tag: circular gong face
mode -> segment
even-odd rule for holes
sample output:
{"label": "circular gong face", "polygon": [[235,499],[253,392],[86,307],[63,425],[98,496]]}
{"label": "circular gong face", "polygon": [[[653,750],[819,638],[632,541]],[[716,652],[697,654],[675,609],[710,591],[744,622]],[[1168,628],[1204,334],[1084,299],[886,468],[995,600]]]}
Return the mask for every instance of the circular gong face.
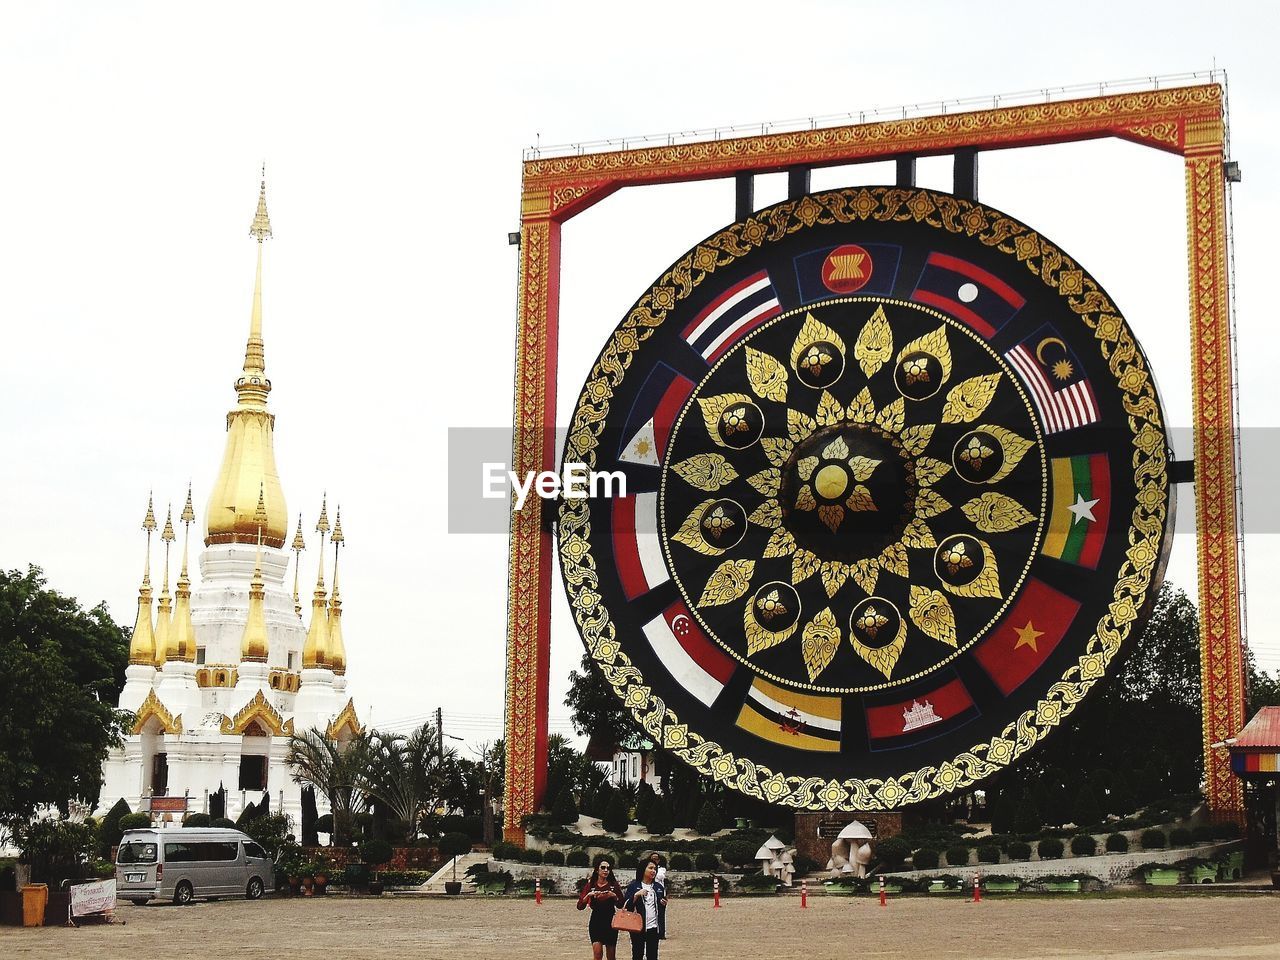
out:
{"label": "circular gong face", "polygon": [[563,459],[625,476],[626,495],[564,499],[559,517],[560,556],[569,598],[588,649],[636,719],[657,741],[721,782],[763,799],[803,807],[872,809],[896,807],[968,785],[1010,763],[1070,714],[1145,617],[1162,569],[1170,518],[1163,418],[1144,356],[1117,310],[1093,280],[1039,234],[988,207],[929,191],[867,187],[819,194],[780,204],[708,238],[674,264],[641,298],[609,339],[577,404]]}

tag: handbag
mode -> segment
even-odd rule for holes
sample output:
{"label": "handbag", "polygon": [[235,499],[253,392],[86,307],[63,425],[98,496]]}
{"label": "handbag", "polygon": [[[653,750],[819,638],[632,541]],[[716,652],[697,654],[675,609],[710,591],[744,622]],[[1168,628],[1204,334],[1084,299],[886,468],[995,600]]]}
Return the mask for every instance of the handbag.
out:
{"label": "handbag", "polygon": [[617,909],[614,914],[611,921],[611,928],[618,931],[623,931],[631,933],[641,933],[644,929],[644,918],[640,913],[626,909]]}

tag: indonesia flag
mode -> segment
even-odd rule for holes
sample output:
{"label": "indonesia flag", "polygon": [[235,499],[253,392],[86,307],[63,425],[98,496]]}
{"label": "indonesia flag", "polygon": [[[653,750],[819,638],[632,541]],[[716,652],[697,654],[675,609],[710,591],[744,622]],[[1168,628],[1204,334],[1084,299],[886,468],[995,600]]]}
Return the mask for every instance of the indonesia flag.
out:
{"label": "indonesia flag", "polygon": [[761,271],[748,277],[726,290],[693,319],[682,333],[683,338],[709,363],[714,363],[738,340],[752,330],[781,313],[781,307],[767,272]]}
{"label": "indonesia flag", "polygon": [[660,615],[645,625],[644,631],[657,657],[680,686],[701,703],[708,707],[712,705],[735,670],[736,663],[704,634],[681,601],[677,601]]}
{"label": "indonesia flag", "polygon": [[1039,580],[1030,578],[1013,608],[976,649],[975,657],[1006,696],[1027,680],[1047,659],[1062,639],[1080,608],[1079,602]]}
{"label": "indonesia flag", "polygon": [[948,255],[935,252],[929,255],[911,299],[944,312],[963,322],[988,340],[1025,305],[1025,298],[998,277],[967,261]]}
{"label": "indonesia flag", "polygon": [[670,579],[659,537],[657,519],[657,492],[613,498],[613,533],[615,554],[620,581],[627,599],[634,599]]}

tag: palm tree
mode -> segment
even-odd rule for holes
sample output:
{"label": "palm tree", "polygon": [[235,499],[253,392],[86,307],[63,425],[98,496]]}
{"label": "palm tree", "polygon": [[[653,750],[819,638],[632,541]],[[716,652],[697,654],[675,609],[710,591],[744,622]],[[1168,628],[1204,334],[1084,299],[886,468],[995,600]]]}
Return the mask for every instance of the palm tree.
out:
{"label": "palm tree", "polygon": [[368,774],[374,752],[370,735],[361,733],[348,741],[341,742],[330,738],[320,731],[310,729],[290,737],[287,759],[292,768],[295,782],[311,784],[328,798],[334,821],[334,844],[344,846],[349,843],[355,817],[366,810],[369,801]]}
{"label": "palm tree", "polygon": [[419,822],[423,814],[434,809],[445,790],[454,757],[453,751],[441,752],[438,734],[434,726],[427,722],[408,736],[376,731],[370,735],[371,750],[362,788],[376,799],[401,823],[407,843],[415,839]]}

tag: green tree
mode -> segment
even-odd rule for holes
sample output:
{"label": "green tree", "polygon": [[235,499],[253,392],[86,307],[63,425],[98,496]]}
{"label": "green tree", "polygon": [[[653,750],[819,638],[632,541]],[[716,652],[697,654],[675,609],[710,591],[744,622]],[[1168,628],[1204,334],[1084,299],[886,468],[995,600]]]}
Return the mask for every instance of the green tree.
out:
{"label": "green tree", "polygon": [[115,709],[128,660],[128,636],[101,604],[86,612],[76,600],[47,588],[41,569],[31,565],[26,572],[0,570],[0,705],[0,819],[2,825],[28,818],[39,806],[53,804],[64,810],[73,797],[96,803],[100,787],[101,766],[109,748],[117,744],[131,721],[130,715]]}
{"label": "green tree", "polygon": [[666,796],[656,796],[651,800],[645,825],[652,836],[662,836],[669,835],[674,827],[670,802]]}
{"label": "green tree", "polygon": [[1252,650],[1248,650],[1246,664],[1248,682],[1246,722],[1254,716],[1263,706],[1280,706],[1280,669],[1272,674],[1258,668]]}
{"label": "green tree", "polygon": [[364,814],[369,804],[367,785],[373,750],[369,734],[361,734],[342,744],[314,729],[290,737],[288,759],[296,782],[310,784],[327,797],[334,816],[333,844],[344,847],[350,844],[357,816]]}
{"label": "green tree", "polygon": [[1091,786],[1087,782],[1082,784],[1076,794],[1071,813],[1072,820],[1078,828],[1083,829],[1102,822],[1103,816],[1102,811],[1095,793]]}
{"label": "green tree", "polygon": [[637,729],[619,699],[588,654],[583,654],[580,671],[570,671],[568,692],[565,701],[571,712],[571,721],[577,734],[596,740],[608,740],[611,747],[621,743]]}
{"label": "green tree", "polygon": [[623,792],[614,790],[611,794],[602,822],[603,828],[608,832],[621,835],[625,833],[630,822],[629,806]]}
{"label": "green tree", "polygon": [[705,836],[710,835],[720,830],[723,824],[723,815],[715,800],[708,799],[702,805],[697,816],[696,825],[697,831]]}
{"label": "green tree", "polygon": [[572,791],[569,786],[565,785],[556,799],[551,809],[552,822],[563,825],[574,824],[578,821],[578,809]]}
{"label": "green tree", "polygon": [[453,751],[440,752],[438,730],[432,723],[425,723],[408,736],[375,730],[368,738],[367,767],[360,782],[360,791],[377,800],[394,825],[397,840],[412,842],[416,837],[422,815],[435,810],[446,790],[447,782],[457,776],[458,760]]}

